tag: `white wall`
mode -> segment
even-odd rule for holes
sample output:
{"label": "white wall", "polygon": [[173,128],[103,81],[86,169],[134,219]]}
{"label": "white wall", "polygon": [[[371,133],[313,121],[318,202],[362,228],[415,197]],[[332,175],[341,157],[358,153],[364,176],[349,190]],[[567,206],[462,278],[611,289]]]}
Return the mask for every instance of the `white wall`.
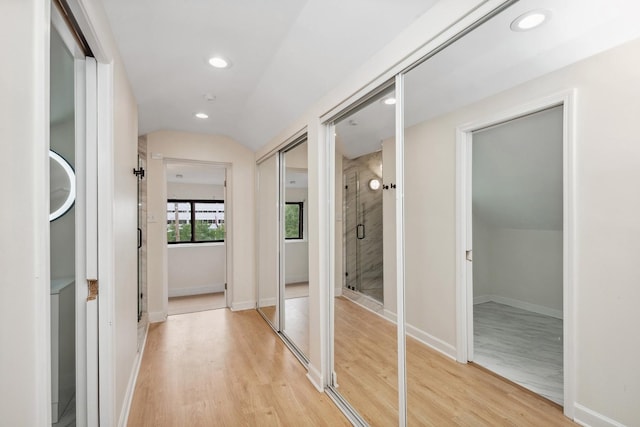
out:
{"label": "white wall", "polygon": [[224,291],[226,260],[224,243],[204,243],[200,244],[180,244],[168,245],[168,296],[172,297]]}
{"label": "white wall", "polygon": [[0,49],[11,61],[4,61],[0,76],[0,91],[3,95],[0,104],[0,181],[12,185],[2,185],[2,197],[21,209],[0,209],[0,223],[12,225],[4,228],[3,237],[0,241],[0,267],[3,271],[0,288],[0,394],[0,410],[3,425],[43,426],[50,422],[50,366],[45,356],[49,346],[49,254],[47,248],[49,240],[48,205],[48,124],[48,31],[49,27],[48,2],[40,0],[0,2]]}
{"label": "white wall", "polygon": [[226,223],[227,241],[227,277],[232,309],[245,309],[255,307],[254,246],[255,242],[254,225],[255,206],[254,197],[254,153],[230,138],[223,136],[195,134],[170,131],[160,131],[147,134],[148,210],[148,273],[149,314],[152,321],[159,321],[166,318],[168,290],[168,261],[166,238],[166,200],[167,190],[163,159],[200,161],[227,164],[227,175]]}
{"label": "white wall", "polygon": [[224,200],[224,187],[220,185],[183,183],[169,182],[167,184],[167,199],[203,199]]}
{"label": "white wall", "polygon": [[454,253],[455,231],[455,127],[553,93],[572,88],[577,88],[576,123],[576,181],[577,199],[575,288],[576,292],[576,354],[577,416],[585,416],[586,408],[625,424],[634,425],[640,421],[640,411],[634,402],[640,401],[640,371],[636,369],[635,355],[640,351],[640,342],[631,338],[637,336],[636,325],[640,324],[640,313],[636,306],[640,298],[640,274],[633,263],[640,253],[635,243],[639,238],[640,194],[635,190],[640,178],[640,144],[636,144],[635,115],[640,109],[640,87],[636,73],[640,66],[640,42],[636,41],[596,56],[492,97],[455,112],[408,129],[406,139],[407,190],[405,194],[408,231],[406,245],[408,282],[420,279],[424,285],[418,290],[407,290],[408,316],[432,335],[453,347],[455,343],[455,272]]}

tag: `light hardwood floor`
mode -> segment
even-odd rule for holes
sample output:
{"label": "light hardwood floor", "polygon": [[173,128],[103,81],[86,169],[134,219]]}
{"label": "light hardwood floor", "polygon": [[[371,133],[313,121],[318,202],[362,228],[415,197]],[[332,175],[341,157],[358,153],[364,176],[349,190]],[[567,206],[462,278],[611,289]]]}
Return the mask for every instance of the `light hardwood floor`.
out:
{"label": "light hardwood floor", "polygon": [[172,315],[190,313],[208,310],[218,309],[226,307],[225,295],[223,291],[218,293],[213,293],[176,297],[172,297],[168,299],[168,315]]}
{"label": "light hardwood floor", "polygon": [[[407,388],[408,422],[409,426],[562,426],[575,424],[565,417],[558,406],[516,385],[489,373],[471,364],[461,364],[431,349],[412,338],[407,338]],[[335,367],[338,377],[338,390],[372,426],[397,425],[397,361],[395,325],[345,298],[335,298]]]}
{"label": "light hardwood floor", "polygon": [[232,312],[226,309],[181,315],[169,318],[166,322],[151,325],[129,416],[129,426],[179,427],[216,426],[346,426],[350,425],[326,395],[318,392],[305,377],[306,372],[295,357],[272,331],[256,311]]}

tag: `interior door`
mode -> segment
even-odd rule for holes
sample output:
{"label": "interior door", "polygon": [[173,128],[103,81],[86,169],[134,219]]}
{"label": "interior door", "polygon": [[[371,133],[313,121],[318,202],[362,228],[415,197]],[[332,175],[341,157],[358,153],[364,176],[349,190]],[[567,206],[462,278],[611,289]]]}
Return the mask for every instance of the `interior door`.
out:
{"label": "interior door", "polygon": [[[50,149],[58,150],[60,155],[73,169],[73,177],[70,183],[76,194],[74,205],[51,222],[52,238],[50,243],[52,296],[52,369],[52,421],[65,425],[98,425],[98,314],[95,296],[97,289],[97,144],[97,69],[95,59],[87,56],[77,43],[56,5],[51,6],[50,84]],[[52,194],[64,187],[58,188],[51,177]]]}

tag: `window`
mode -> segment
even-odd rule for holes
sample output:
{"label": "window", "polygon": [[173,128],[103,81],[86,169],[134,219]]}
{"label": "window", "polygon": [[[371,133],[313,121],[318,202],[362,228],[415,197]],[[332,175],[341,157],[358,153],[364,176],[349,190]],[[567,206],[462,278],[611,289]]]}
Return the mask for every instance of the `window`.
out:
{"label": "window", "polygon": [[225,236],[224,201],[220,200],[167,200],[167,239],[168,243],[190,243],[213,242],[224,242]]}
{"label": "window", "polygon": [[303,202],[285,202],[285,239],[303,239]]}

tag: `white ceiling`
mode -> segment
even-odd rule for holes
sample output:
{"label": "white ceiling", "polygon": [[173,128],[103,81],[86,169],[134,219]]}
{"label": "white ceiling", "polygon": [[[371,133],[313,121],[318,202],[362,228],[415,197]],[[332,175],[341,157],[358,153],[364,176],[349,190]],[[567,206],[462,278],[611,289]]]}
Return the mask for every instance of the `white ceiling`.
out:
{"label": "white ceiling", "polygon": [[[140,134],[166,129],[229,135],[251,149],[258,149],[300,116],[303,112],[431,7],[437,0],[280,0],[273,2],[262,0],[189,0],[178,2],[171,0],[103,0],[104,5],[138,103]],[[225,70],[213,69],[206,61],[215,54],[226,56],[232,63],[232,67]],[[208,112],[210,119],[200,120],[192,116],[198,111]],[[203,97],[207,93],[214,95],[216,100],[210,102]]]}
{"label": "white ceiling", "polygon": [[[608,49],[640,36],[640,26],[636,23],[640,12],[640,0],[522,0],[408,73],[405,82],[405,125],[410,126],[441,115]],[[336,126],[337,139],[344,155],[351,158],[380,150],[380,142],[394,135],[394,113],[375,100],[372,104],[350,116]],[[525,12],[540,8],[552,11],[551,20],[540,27],[528,32],[514,32],[509,28],[512,21]],[[350,119],[356,119],[357,126],[349,126]]]}
{"label": "white ceiling", "polygon": [[514,229],[562,230],[563,177],[562,170],[563,148],[562,142],[563,130],[563,117],[562,106],[511,121],[473,134],[473,163],[472,167],[473,179],[473,215],[492,227]]}

